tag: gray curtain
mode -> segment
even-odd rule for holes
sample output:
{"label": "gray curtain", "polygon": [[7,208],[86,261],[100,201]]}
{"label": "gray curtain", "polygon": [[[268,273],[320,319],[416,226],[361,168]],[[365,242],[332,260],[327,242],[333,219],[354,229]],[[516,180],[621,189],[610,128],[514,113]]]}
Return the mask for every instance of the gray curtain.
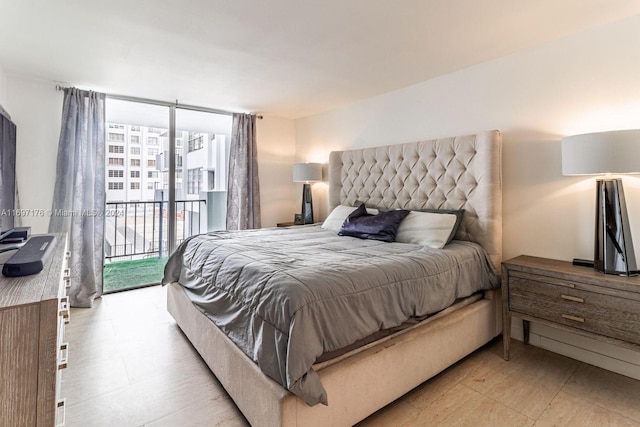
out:
{"label": "gray curtain", "polygon": [[55,186],[49,232],[67,232],[69,238],[71,257],[69,261],[71,272],[71,286],[69,293],[71,306],[82,307],[91,307],[94,299],[102,295],[103,250],[105,187],[105,94],[69,88],[64,90],[64,97],[61,132],[58,149]]}
{"label": "gray curtain", "polygon": [[233,113],[232,130],[229,163],[228,189],[227,200],[227,219],[226,224],[227,230],[236,230],[261,228],[260,213],[260,202],[256,134],[256,115]]}

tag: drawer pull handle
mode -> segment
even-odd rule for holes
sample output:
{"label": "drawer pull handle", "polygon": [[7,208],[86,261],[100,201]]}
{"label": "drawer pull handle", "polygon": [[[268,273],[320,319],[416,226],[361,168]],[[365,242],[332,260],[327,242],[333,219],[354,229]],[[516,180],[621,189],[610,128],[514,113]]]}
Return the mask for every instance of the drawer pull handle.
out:
{"label": "drawer pull handle", "polygon": [[581,298],[568,295],[561,295],[561,298],[566,300],[580,303],[584,303],[584,299]]}
{"label": "drawer pull handle", "polygon": [[62,343],[60,346],[59,351],[59,355],[58,370],[61,370],[67,368],[68,360],[68,343]]}
{"label": "drawer pull handle", "polygon": [[70,319],[70,313],[68,297],[65,296],[60,299],[59,308],[59,316],[63,318],[65,324],[68,324]]}
{"label": "drawer pull handle", "polygon": [[583,323],[585,322],[585,319],[580,317],[573,316],[564,314],[560,315],[565,319]]}
{"label": "drawer pull handle", "polygon": [[66,399],[61,399],[56,402],[56,422],[55,426],[58,427],[64,427],[66,420],[66,411],[65,407]]}
{"label": "drawer pull handle", "polygon": [[60,299],[59,308],[59,315],[64,318],[68,318],[69,314],[69,306],[68,297],[65,296]]}

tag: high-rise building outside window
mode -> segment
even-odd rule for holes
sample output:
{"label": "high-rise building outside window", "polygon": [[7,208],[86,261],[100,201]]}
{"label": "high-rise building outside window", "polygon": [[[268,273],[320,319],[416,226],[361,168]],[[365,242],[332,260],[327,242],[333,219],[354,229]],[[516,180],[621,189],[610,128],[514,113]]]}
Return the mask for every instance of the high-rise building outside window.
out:
{"label": "high-rise building outside window", "polygon": [[[106,210],[118,213],[105,219],[105,272],[110,264],[116,266],[120,261],[145,262],[156,257],[167,257],[170,245],[174,247],[190,235],[224,229],[226,206],[226,181],[231,121],[230,116],[177,108],[175,120],[169,124],[169,108],[118,100],[107,100],[106,157]],[[175,134],[175,152],[170,156],[169,134]],[[160,275],[139,284],[156,282],[161,279],[162,269],[158,269]],[[170,210],[169,199],[175,199],[175,206]],[[109,289],[108,280],[105,279],[105,289]],[[127,287],[137,284],[129,281]],[[170,133],[170,125],[175,126]],[[134,125],[122,123],[139,123]]]}

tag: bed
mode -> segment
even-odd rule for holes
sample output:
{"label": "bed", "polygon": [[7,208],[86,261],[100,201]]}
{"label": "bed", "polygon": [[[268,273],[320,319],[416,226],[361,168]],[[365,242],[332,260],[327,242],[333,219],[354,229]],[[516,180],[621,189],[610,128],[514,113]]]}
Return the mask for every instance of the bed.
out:
{"label": "bed", "polygon": [[[453,241],[439,252],[413,244],[366,241],[353,249],[350,242],[345,250],[338,245],[361,239],[331,236],[332,232],[316,225],[285,229],[218,233],[213,236],[197,236],[180,246],[168,264],[163,283],[168,283],[168,309],[180,327],[252,425],[277,426],[353,425],[412,389],[491,340],[500,333],[501,319],[500,297],[494,288],[499,281],[486,271],[498,271],[501,258],[501,136],[497,130],[479,134],[331,153],[329,165],[329,203],[331,209],[362,204],[371,209],[389,210],[404,209],[415,211],[427,209],[465,210]],[[293,328],[284,332],[278,321],[295,301],[280,302],[276,287],[268,283],[291,283],[309,280],[304,286],[284,285],[297,289],[320,289],[320,297],[300,296],[305,303],[290,309],[300,325],[305,317],[320,325],[316,312],[336,313],[357,311],[357,316],[348,318],[349,330],[368,330],[368,304],[362,304],[355,310],[340,310],[344,301],[333,304],[308,275],[328,263],[333,266],[319,275],[330,276],[329,282],[341,284],[349,295],[387,292],[381,296],[393,318],[403,315],[392,308],[404,290],[413,286],[416,277],[399,277],[405,270],[424,271],[416,254],[428,251],[436,258],[460,252],[486,266],[477,268],[479,275],[471,276],[466,267],[440,267],[442,272],[425,274],[420,280],[427,281],[441,273],[457,284],[444,307],[411,307],[410,312],[429,311],[426,320],[359,347],[346,349],[340,355],[321,360],[308,331],[296,342]],[[359,280],[333,272],[340,270],[340,258],[321,262],[301,245],[292,256],[284,250],[288,241],[314,241],[312,246],[346,254],[349,266],[409,258],[417,267],[401,267]],[[265,283],[242,295],[235,289],[205,297],[198,288],[213,288],[200,279],[208,274],[195,264],[196,260],[203,265],[213,264],[215,278],[249,276],[249,281]],[[240,314],[226,315],[221,320],[205,310],[207,304],[227,307],[241,300],[249,301],[257,315],[249,321]],[[266,363],[275,354],[286,353],[297,347],[304,355],[307,371],[286,355],[272,365]],[[246,326],[249,344],[242,344],[228,326],[235,323]],[[346,343],[330,331],[325,339],[328,350]],[[245,241],[248,246],[237,254],[218,253],[219,263],[211,253],[224,251]],[[243,257],[252,261],[231,274],[227,269]],[[269,266],[263,276],[256,276],[254,265]],[[479,283],[478,289],[463,292],[468,286],[464,280]],[[387,277],[387,282],[368,288],[381,275]],[[289,272],[289,264],[300,265]],[[281,334],[291,341],[283,344]],[[261,252],[260,247],[276,248]]]}

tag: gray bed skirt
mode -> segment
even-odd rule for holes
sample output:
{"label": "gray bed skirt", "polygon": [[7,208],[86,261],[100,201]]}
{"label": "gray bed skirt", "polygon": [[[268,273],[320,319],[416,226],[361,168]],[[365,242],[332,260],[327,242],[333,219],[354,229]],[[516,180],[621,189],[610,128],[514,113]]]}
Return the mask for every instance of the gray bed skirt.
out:
{"label": "gray bed skirt", "polygon": [[493,339],[501,332],[501,300],[499,291],[486,291],[484,298],[444,315],[435,316],[409,330],[370,346],[365,350],[346,356],[337,362],[317,367],[318,373],[329,397],[329,405],[310,406],[262,373],[256,365],[190,301],[179,284],[173,283],[168,286],[168,309],[177,323],[250,423],[255,426],[351,426],[377,411]]}

